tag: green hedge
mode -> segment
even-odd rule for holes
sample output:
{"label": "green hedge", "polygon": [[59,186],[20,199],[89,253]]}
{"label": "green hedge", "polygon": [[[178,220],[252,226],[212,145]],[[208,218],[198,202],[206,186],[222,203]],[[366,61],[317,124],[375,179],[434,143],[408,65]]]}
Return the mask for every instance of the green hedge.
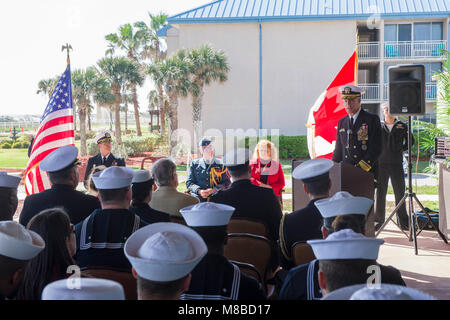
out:
{"label": "green hedge", "polygon": [[[307,136],[287,136],[281,135],[279,136],[273,136],[275,137],[268,136],[264,138],[268,138],[267,139],[276,143],[278,137],[279,146],[278,144],[279,153],[279,158],[282,159],[305,158],[309,158],[309,153],[307,145]],[[250,148],[250,138],[246,136],[244,145],[246,148]]]}
{"label": "green hedge", "polygon": [[24,149],[28,148],[29,144],[29,142],[17,140],[17,141],[10,146],[14,149]]}
{"label": "green hedge", "polygon": [[[122,136],[122,146],[117,146],[114,140],[112,148],[114,153],[118,156],[125,157],[142,153],[142,152],[153,151],[158,144],[160,143],[161,139],[161,135],[154,133],[153,134],[142,136],[138,136],[130,135]],[[93,155],[98,154],[98,149],[97,145],[94,140],[87,140],[87,148],[88,154]]]}
{"label": "green hedge", "polygon": [[9,141],[3,141],[2,143],[1,141],[0,148],[3,149],[11,149],[12,143]]}

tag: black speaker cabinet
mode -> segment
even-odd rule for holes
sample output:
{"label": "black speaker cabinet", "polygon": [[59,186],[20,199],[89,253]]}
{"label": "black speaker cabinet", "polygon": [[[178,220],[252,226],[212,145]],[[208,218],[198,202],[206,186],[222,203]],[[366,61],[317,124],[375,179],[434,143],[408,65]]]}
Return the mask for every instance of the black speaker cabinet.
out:
{"label": "black speaker cabinet", "polygon": [[389,80],[389,114],[394,115],[410,116],[417,115],[423,115],[425,112],[425,69],[424,65],[396,65],[388,68]]}

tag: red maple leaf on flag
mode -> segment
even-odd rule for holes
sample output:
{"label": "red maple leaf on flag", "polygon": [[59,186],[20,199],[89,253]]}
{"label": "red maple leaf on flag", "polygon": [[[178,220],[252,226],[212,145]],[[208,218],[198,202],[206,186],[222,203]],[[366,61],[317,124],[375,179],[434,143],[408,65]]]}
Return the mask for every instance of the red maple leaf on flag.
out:
{"label": "red maple leaf on flag", "polygon": [[[333,151],[328,146],[327,150],[317,150],[316,141],[318,136],[324,141],[325,141],[331,146],[336,139],[337,126],[339,119],[347,115],[341,99],[339,88],[344,85],[356,83],[357,57],[357,51],[355,50],[351,57],[345,64],[331,83],[312,108],[313,122],[308,124],[311,129],[312,127],[314,134],[312,140],[312,151],[311,158],[326,158],[331,159]],[[323,101],[319,100],[323,95]],[[320,102],[320,107],[316,107]]]}

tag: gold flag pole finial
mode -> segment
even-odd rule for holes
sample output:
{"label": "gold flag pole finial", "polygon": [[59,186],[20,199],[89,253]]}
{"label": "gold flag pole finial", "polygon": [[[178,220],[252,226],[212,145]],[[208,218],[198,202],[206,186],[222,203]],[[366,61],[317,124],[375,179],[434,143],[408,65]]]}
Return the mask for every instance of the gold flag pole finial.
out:
{"label": "gold flag pole finial", "polygon": [[70,63],[70,50],[74,50],[73,49],[69,43],[65,43],[67,44],[62,46],[62,51],[67,50],[67,65],[71,64]]}

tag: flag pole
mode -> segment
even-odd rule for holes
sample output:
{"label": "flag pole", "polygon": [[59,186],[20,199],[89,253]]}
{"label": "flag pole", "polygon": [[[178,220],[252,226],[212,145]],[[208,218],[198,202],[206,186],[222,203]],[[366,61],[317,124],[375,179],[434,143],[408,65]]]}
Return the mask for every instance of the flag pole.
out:
{"label": "flag pole", "polygon": [[[61,51],[62,51],[66,50],[67,54],[67,67],[71,68],[70,67],[70,50],[73,50],[72,46],[68,43],[65,44],[67,45],[63,45]],[[72,107],[73,113],[74,133],[75,133],[77,128],[76,125],[76,110],[74,104],[73,106],[72,96],[71,91],[72,93],[72,88],[70,88],[70,102]]]}

